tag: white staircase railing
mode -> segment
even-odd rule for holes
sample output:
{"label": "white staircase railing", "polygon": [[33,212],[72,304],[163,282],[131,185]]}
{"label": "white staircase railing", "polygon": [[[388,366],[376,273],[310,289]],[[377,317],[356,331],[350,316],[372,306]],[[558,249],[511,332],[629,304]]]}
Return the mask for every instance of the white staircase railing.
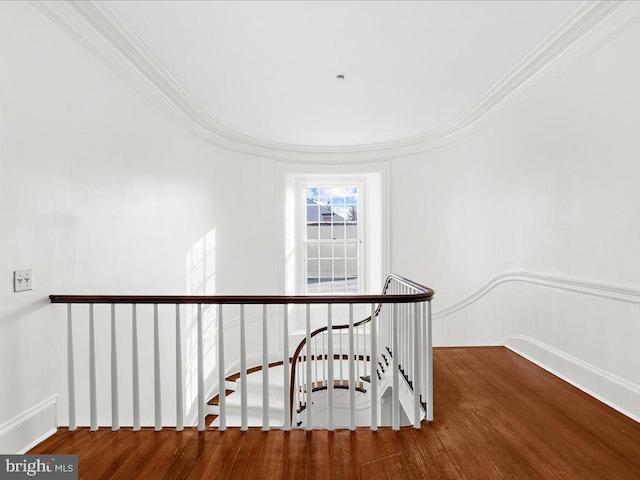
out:
{"label": "white staircase railing", "polygon": [[[381,421],[379,384],[387,387],[383,380],[391,372],[393,427],[400,428],[400,379],[411,389],[415,401],[414,412],[405,412],[417,429],[422,419],[433,420],[431,333],[431,301],[434,291],[395,275],[389,275],[382,295],[333,296],[128,296],[50,295],[51,303],[67,304],[67,385],[68,425],[74,431],[79,424],[96,431],[99,423],[118,430],[122,424],[131,425],[135,431],[151,423],[157,431],[170,425],[181,431],[185,425],[196,425],[200,431],[206,429],[206,414],[216,413],[219,430],[227,429],[226,378],[236,367],[228,358],[237,354],[239,358],[240,429],[249,428],[248,370],[255,365],[256,354],[249,355],[247,342],[255,340],[255,335],[248,335],[246,307],[261,306],[262,350],[259,354],[262,380],[262,428],[336,428],[334,396],[336,388],[348,391],[349,428],[356,428],[356,393],[370,394],[371,428],[376,429]],[[305,305],[305,338],[292,357],[289,348],[290,331],[288,305]],[[311,394],[314,390],[327,392],[327,422],[314,425]],[[281,351],[282,387],[273,397],[269,366],[275,351]],[[311,331],[311,305],[326,306],[326,325],[318,330]],[[285,415],[270,419],[270,403],[275,403],[280,394]],[[370,307],[371,316],[359,322],[354,318],[354,305]],[[214,409],[205,402],[213,392],[206,384],[219,391],[219,403]],[[348,319],[335,318],[336,305],[347,305]],[[73,332],[76,328],[88,336],[85,343]],[[78,383],[78,370],[87,378],[87,385]],[[382,368],[390,357],[397,368]],[[239,326],[234,331],[226,320],[230,317]],[[153,416],[148,408],[148,395],[152,395]],[[214,321],[205,326],[204,318],[209,313]],[[193,319],[185,314],[187,307],[193,307]],[[205,357],[216,367],[205,367]],[[215,336],[215,346],[205,348]],[[167,317],[172,317],[173,327],[169,328]],[[269,328],[274,320],[279,328]],[[141,393],[147,401],[142,405]],[[107,391],[110,395],[97,396]]]}
{"label": "white staircase railing", "polygon": [[[296,424],[309,429],[322,426],[331,430],[337,427],[334,418],[334,403],[335,389],[349,389],[349,429],[356,429],[356,392],[370,390],[369,400],[371,409],[370,427],[375,430],[380,425],[385,423],[380,408],[382,395],[390,388],[392,395],[392,428],[400,428],[401,418],[400,407],[404,409],[406,415],[418,429],[422,419],[433,420],[433,404],[431,320],[429,302],[413,302],[409,300],[430,290],[407,279],[391,274],[385,283],[382,295],[400,297],[400,301],[371,304],[371,316],[354,323],[353,304],[349,306],[348,321],[335,322],[332,305],[328,305],[326,326],[310,331],[310,307],[306,311],[306,335],[294,353],[291,363],[291,412]],[[326,424],[314,425],[313,398],[315,393],[326,390],[328,404]],[[411,391],[412,401],[403,401],[407,388]],[[383,378],[387,378],[391,384],[381,385]]]}

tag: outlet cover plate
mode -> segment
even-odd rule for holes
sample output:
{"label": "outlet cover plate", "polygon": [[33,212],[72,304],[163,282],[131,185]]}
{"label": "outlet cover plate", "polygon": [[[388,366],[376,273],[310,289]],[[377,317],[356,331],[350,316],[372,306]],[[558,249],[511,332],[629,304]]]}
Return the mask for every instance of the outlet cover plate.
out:
{"label": "outlet cover plate", "polygon": [[32,290],[32,285],[31,278],[32,270],[21,270],[19,271],[14,271],[14,292],[18,292]]}

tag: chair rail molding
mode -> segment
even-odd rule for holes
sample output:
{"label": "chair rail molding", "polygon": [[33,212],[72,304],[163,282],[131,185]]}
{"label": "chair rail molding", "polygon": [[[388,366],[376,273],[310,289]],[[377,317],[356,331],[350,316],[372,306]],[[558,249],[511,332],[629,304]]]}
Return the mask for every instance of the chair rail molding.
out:
{"label": "chair rail molding", "polygon": [[[498,338],[488,344],[495,345],[502,345],[625,415],[640,422],[640,386],[615,374],[528,335],[514,333],[504,338]],[[497,287],[503,284],[517,282],[570,292],[580,295],[592,296],[616,302],[640,305],[640,290],[623,286],[531,272],[519,271],[501,273],[492,278],[476,291],[457,302],[434,312],[433,320],[441,320],[476,303]],[[626,358],[633,353],[625,351]],[[478,321],[471,318],[471,322]]]}
{"label": "chair rail molding", "polygon": [[280,144],[253,138],[232,130],[213,120],[165,68],[145,45],[104,5],[99,2],[46,1],[32,0],[32,4],[90,52],[119,74],[143,95],[186,129],[212,143],[227,149],[287,162],[325,164],[332,163],[359,163],[386,160],[431,150],[463,140],[477,131],[498,115],[520,102],[550,81],[596,52],[640,21],[640,2],[624,1],[608,1],[586,2],[547,36],[523,59],[458,118],[445,126],[420,135],[392,142],[346,147],[316,147]]}
{"label": "chair rail molding", "polygon": [[494,277],[473,293],[459,301],[439,310],[434,312],[433,319],[435,320],[446,317],[478,301],[499,285],[511,282],[523,282],[597,297],[635,304],[640,304],[640,289],[636,289],[615,285],[537,273],[522,271],[504,272]]}

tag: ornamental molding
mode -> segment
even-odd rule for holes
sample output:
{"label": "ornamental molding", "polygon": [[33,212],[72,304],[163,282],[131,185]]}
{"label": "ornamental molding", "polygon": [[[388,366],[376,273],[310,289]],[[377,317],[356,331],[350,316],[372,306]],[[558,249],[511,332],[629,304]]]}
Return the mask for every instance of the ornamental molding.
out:
{"label": "ornamental molding", "polygon": [[392,142],[346,147],[315,147],[274,143],[247,136],[228,128],[211,118],[139,39],[101,2],[48,1],[32,0],[32,4],[91,53],[115,71],[144,96],[188,131],[220,147],[248,154],[287,162],[325,164],[333,163],[340,164],[382,161],[415,154],[443,147],[463,140],[475,133],[497,116],[521,102],[544,85],[595,53],[640,21],[640,2],[626,1],[604,1],[586,2],[556,28],[526,56],[457,119],[442,127],[420,135]]}

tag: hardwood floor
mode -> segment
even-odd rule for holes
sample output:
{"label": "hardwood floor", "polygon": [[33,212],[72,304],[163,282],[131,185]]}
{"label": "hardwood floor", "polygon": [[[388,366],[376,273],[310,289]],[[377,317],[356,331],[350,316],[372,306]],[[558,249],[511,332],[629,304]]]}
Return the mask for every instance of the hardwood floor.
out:
{"label": "hardwood floor", "polygon": [[271,431],[230,429],[222,433],[212,429],[199,433],[195,430],[155,432],[151,429],[133,432],[127,428],[113,433],[109,428],[93,432],[83,429],[72,432],[63,429],[33,449],[29,453],[78,453],[80,478],[89,479],[279,479],[283,478],[444,479],[640,479],[640,425],[503,347],[477,348],[439,348],[434,351],[435,421],[418,430],[409,427],[396,432],[387,428],[374,432],[363,428],[356,431]]}

